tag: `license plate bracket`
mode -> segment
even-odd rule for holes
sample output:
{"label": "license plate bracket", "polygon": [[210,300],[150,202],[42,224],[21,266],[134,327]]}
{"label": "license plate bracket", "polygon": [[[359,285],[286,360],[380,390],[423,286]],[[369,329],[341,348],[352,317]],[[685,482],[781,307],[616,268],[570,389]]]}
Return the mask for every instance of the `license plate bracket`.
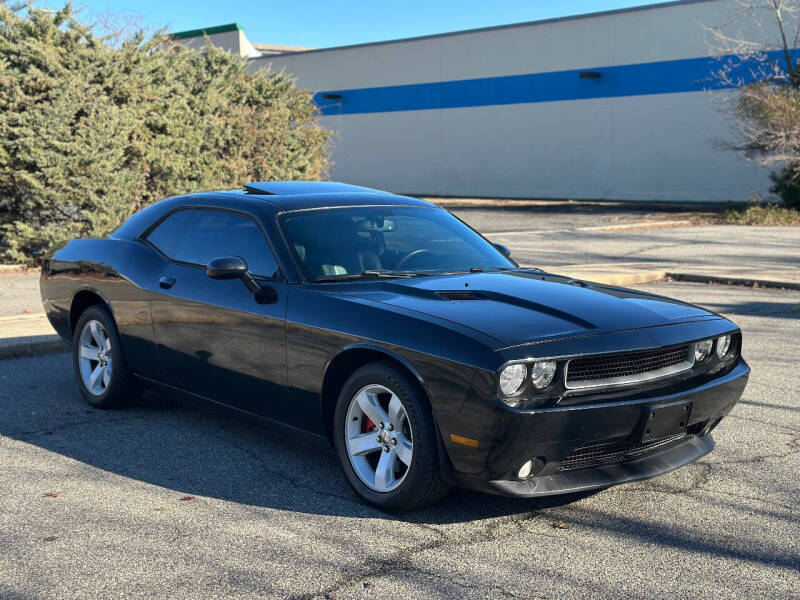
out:
{"label": "license plate bracket", "polygon": [[641,441],[645,442],[681,434],[686,432],[692,409],[692,401],[682,401],[675,403],[650,407],[645,423],[642,436]]}

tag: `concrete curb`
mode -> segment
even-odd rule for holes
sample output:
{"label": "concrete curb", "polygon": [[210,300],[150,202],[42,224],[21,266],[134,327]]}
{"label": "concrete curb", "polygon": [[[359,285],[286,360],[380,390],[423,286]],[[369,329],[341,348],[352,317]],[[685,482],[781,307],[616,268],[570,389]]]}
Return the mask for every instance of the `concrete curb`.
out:
{"label": "concrete curb", "polygon": [[0,273],[14,272],[23,271],[30,269],[34,269],[36,267],[30,267],[25,265],[19,264],[0,264]]}
{"label": "concrete curb", "polygon": [[575,279],[606,285],[625,286],[662,281],[666,279],[667,273],[663,266],[659,268],[644,268],[640,263],[632,262],[628,263],[618,262],[616,263],[593,263],[569,265],[535,265],[546,272]]}
{"label": "concrete curb", "polygon": [[666,275],[669,279],[676,281],[700,283],[743,286],[744,287],[759,287],[783,289],[800,290],[800,282],[790,282],[758,279],[731,277],[691,273],[667,272]]}
{"label": "concrete curb", "polygon": [[592,226],[576,228],[576,231],[619,231],[682,227],[696,226],[696,222],[686,219],[679,220],[640,221],[628,223],[611,225],[606,225]]}
{"label": "concrete curb", "polygon": [[680,220],[637,221],[626,223],[588,226],[566,229],[557,229],[546,231],[535,231],[517,230],[495,231],[487,232],[485,237],[501,236],[526,236],[530,237],[535,236],[540,237],[547,235],[562,233],[581,232],[606,232],[636,230],[659,229],[685,227],[690,227],[698,224],[694,221],[685,219]]}
{"label": "concrete curb", "polygon": [[43,335],[12,338],[4,339],[0,339],[0,360],[12,358],[35,356],[64,352],[69,350],[68,346],[58,335],[53,334],[49,335]]}
{"label": "concrete curb", "polygon": [[607,275],[597,278],[591,279],[591,274],[581,278],[589,281],[593,281],[607,285],[620,286],[627,286],[636,284],[653,283],[663,281],[667,278],[666,272],[659,270],[653,270],[639,273],[619,274],[618,275],[612,274]]}
{"label": "concrete curb", "polygon": [[563,270],[556,274],[567,276],[577,280],[581,280],[605,285],[620,286],[627,286],[636,284],[651,283],[662,281],[666,279],[667,273],[662,270],[652,270],[630,273],[599,273],[590,271],[586,272],[578,270]]}
{"label": "concrete curb", "polygon": [[47,316],[42,312],[40,313],[25,313],[16,315],[12,315],[0,316],[0,324],[10,322],[22,320],[26,320],[41,319]]}
{"label": "concrete curb", "polygon": [[0,316],[0,360],[5,359],[28,356],[37,356],[68,351],[69,347],[53,330],[44,313],[27,314]]}
{"label": "concrete curb", "polygon": [[708,210],[719,210],[719,204],[711,202],[674,202],[652,201],[608,200],[598,200],[543,199],[529,198],[477,198],[433,196],[421,196],[413,194],[407,194],[446,208],[485,208],[489,209],[498,208],[523,207],[569,206],[574,207],[587,206],[610,207],[634,207],[638,209],[659,210],[663,209],[673,211],[677,209],[694,212]]}

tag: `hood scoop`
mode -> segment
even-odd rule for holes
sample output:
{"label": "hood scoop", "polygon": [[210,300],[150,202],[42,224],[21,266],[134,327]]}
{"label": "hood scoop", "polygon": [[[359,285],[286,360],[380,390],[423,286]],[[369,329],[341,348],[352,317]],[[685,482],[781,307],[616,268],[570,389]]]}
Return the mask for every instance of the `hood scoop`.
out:
{"label": "hood scoop", "polygon": [[442,291],[437,291],[436,295],[444,299],[449,300],[456,300],[460,301],[469,300],[475,300],[482,299],[472,291],[458,290],[444,290]]}

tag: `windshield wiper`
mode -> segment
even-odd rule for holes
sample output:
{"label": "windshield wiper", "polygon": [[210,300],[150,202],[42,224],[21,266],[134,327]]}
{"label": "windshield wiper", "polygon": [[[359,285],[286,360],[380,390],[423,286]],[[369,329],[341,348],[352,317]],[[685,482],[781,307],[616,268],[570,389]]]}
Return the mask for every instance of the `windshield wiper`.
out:
{"label": "windshield wiper", "polygon": [[344,274],[319,277],[314,280],[314,282],[326,282],[345,281],[361,279],[399,278],[409,278],[418,275],[410,272],[403,272],[384,270],[376,270],[370,269],[365,270],[361,273]]}
{"label": "windshield wiper", "polygon": [[500,270],[500,271],[511,270],[514,268],[512,267],[500,266],[476,266],[465,269],[461,269],[449,271],[443,271],[438,274],[445,275],[452,275],[464,273],[483,273],[481,272]]}
{"label": "windshield wiper", "polygon": [[379,270],[366,270],[361,273],[365,276],[370,276],[380,278],[395,278],[397,277],[406,278],[415,276],[415,273],[403,271]]}
{"label": "windshield wiper", "polygon": [[488,266],[484,267],[472,267],[467,269],[452,271],[401,271],[370,269],[365,270],[360,273],[355,273],[323,276],[319,277],[314,280],[315,283],[327,282],[348,281],[363,279],[389,279],[398,278],[429,277],[447,275],[453,275],[467,272],[476,273],[483,272],[487,270],[499,270],[503,271],[512,269],[512,267],[498,266]]}

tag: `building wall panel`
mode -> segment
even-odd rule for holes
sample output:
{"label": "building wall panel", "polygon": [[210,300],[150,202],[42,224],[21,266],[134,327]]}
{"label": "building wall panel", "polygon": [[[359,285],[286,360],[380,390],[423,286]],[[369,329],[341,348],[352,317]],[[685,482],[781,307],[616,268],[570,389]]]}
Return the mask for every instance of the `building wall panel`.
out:
{"label": "building wall panel", "polygon": [[[746,200],[753,190],[763,194],[769,186],[766,171],[714,145],[733,134],[719,110],[721,102],[704,91],[709,50],[700,23],[717,24],[730,17],[729,0],[710,0],[580,18],[346,48],[297,53],[251,61],[251,68],[284,69],[295,76],[299,85],[315,91],[342,92],[342,100],[319,100],[323,108],[322,124],[334,130],[332,178],[412,194],[426,195],[704,201]],[[597,69],[604,74],[600,80],[579,80],[578,71]],[[479,79],[522,75],[504,81]]]}

